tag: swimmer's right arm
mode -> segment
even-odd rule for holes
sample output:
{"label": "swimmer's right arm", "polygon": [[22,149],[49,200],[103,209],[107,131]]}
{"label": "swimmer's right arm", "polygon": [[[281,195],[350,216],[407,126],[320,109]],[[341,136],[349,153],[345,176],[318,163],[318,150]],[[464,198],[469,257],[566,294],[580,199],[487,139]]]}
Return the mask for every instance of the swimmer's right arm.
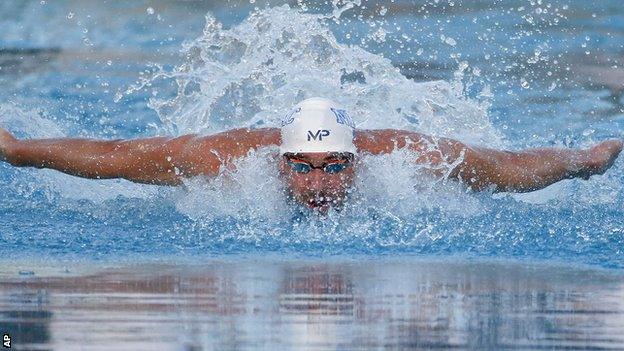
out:
{"label": "swimmer's right arm", "polygon": [[545,148],[514,151],[498,150],[471,146],[452,139],[433,137],[413,132],[387,129],[383,130],[360,131],[356,133],[355,143],[359,150],[373,154],[390,153],[397,149],[408,148],[415,152],[416,157],[415,161],[435,176],[459,180],[473,190],[491,189],[498,192],[526,192],[538,190],[564,179],[579,178],[588,179],[591,175],[602,174],[611,167],[623,148],[624,144],[622,140],[606,140],[586,150],[575,149]]}
{"label": "swimmer's right arm", "polygon": [[0,159],[18,167],[50,168],[75,176],[97,179],[122,178],[135,182],[162,185],[181,185],[184,178],[200,175],[214,176],[218,174],[220,167],[234,159],[243,156],[252,149],[279,143],[279,131],[275,129],[237,129],[209,136],[186,135],[174,138],[162,137],[128,140],[102,140],[67,138],[20,140],[15,138],[6,130],[0,129]]}

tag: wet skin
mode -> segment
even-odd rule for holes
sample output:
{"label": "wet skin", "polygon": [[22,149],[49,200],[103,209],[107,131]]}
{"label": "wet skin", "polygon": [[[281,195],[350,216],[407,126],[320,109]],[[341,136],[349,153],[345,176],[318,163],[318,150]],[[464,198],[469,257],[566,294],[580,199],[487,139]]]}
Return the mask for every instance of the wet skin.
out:
{"label": "wet skin", "polygon": [[[174,137],[158,137],[129,140],[102,140],[67,138],[19,140],[0,127],[0,160],[18,167],[50,168],[76,176],[95,179],[122,178],[135,182],[162,185],[184,185],[184,179],[198,176],[217,177],[222,166],[232,166],[236,159],[247,156],[251,151],[266,147],[275,147],[281,144],[280,130],[275,128],[251,129],[242,128],[207,136],[189,135]],[[509,192],[525,192],[538,190],[564,179],[578,178],[587,179],[594,175],[602,174],[611,167],[624,147],[624,141],[615,139],[603,141],[587,149],[545,148],[514,151],[498,150],[465,144],[456,140],[431,136],[404,130],[385,129],[381,130],[354,130],[354,141],[358,154],[378,155],[390,153],[398,149],[407,149],[415,154],[414,163],[425,167],[433,176],[456,180],[474,191],[487,190]],[[355,169],[354,165],[337,174],[330,174],[314,167],[309,173],[296,173],[283,156],[279,157],[280,168],[294,199],[320,212],[326,212],[331,206],[343,204],[354,179]],[[325,153],[297,154],[293,161],[308,163],[318,168],[332,162],[345,162],[341,156]]]}
{"label": "wet skin", "polygon": [[[355,161],[352,156],[350,159],[339,153],[299,153],[292,155],[285,155],[280,157],[280,172],[287,184],[290,194],[292,198],[314,210],[325,213],[333,206],[341,206],[348,194],[348,190],[352,185],[355,174]],[[333,174],[323,171],[322,166],[335,163],[345,163],[350,164],[344,170]],[[314,167],[307,173],[300,173],[295,171],[288,162],[294,163],[299,162],[308,164]]]}

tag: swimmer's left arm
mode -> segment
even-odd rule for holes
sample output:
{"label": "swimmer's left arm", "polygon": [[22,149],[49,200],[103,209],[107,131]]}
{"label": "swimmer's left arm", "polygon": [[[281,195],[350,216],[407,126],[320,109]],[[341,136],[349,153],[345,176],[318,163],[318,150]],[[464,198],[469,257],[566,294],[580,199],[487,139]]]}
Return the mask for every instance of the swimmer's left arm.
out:
{"label": "swimmer's left arm", "polygon": [[454,140],[445,138],[436,138],[418,133],[396,130],[357,131],[355,142],[359,150],[375,154],[392,152],[394,150],[408,147],[416,153],[416,163],[430,165],[430,171],[436,176],[444,176],[461,181],[472,189],[477,191],[491,188],[495,191],[514,192],[526,192],[538,190],[561,180],[580,177],[587,179],[591,175],[604,173],[613,163],[622,149],[622,141],[618,140],[605,141],[587,150],[550,148],[534,149],[515,152],[470,146]]}

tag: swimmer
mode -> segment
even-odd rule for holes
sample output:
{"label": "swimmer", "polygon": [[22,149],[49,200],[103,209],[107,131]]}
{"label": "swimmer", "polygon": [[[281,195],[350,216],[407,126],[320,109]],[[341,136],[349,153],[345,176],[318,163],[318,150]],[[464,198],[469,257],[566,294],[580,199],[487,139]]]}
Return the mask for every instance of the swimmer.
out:
{"label": "swimmer", "polygon": [[[456,140],[430,136],[410,131],[389,129],[377,130],[357,130],[348,114],[334,102],[320,98],[312,98],[299,103],[283,119],[280,128],[236,129],[208,136],[188,135],[176,137],[158,137],[130,140],[99,140],[68,138],[19,140],[0,127],[0,160],[18,167],[50,168],[75,176],[98,179],[123,178],[134,182],[163,185],[182,185],[185,178],[200,176],[215,177],[223,166],[231,166],[233,161],[246,156],[249,151],[267,147],[279,147],[275,160],[293,199],[323,213],[333,206],[340,206],[346,199],[358,168],[358,158],[363,154],[378,155],[405,148],[414,153],[416,164],[424,165],[432,176],[453,179],[476,191],[488,189],[499,192],[527,192],[537,190],[564,179],[577,178],[589,179],[592,175],[603,174],[614,162],[623,148],[622,140],[606,140],[588,149],[543,148],[520,151],[504,151],[467,145]],[[444,165],[453,165],[450,169]]]}

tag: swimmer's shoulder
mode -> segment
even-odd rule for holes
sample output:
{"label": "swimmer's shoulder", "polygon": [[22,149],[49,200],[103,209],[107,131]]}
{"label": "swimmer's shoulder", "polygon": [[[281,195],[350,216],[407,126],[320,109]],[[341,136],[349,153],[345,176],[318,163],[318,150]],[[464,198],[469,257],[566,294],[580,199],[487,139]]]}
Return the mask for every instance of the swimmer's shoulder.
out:
{"label": "swimmer's shoulder", "polygon": [[247,128],[238,128],[210,135],[187,135],[179,137],[173,140],[177,147],[177,152],[171,153],[177,156],[173,158],[183,172],[190,175],[197,175],[201,174],[211,176],[217,175],[221,165],[228,164],[232,160],[243,157],[253,150],[274,145],[278,145],[281,141],[281,135],[279,129],[273,128],[263,128],[259,129]]}
{"label": "swimmer's shoulder", "polygon": [[372,129],[370,130],[355,130],[354,135],[354,143],[359,152],[365,153],[376,154],[390,153],[396,149],[405,147],[407,143],[417,147],[425,142],[428,137],[426,135],[419,133],[410,131],[394,129]]}
{"label": "swimmer's shoulder", "polygon": [[276,146],[281,143],[281,134],[279,128],[238,128],[210,135],[200,136],[194,136],[189,145],[194,148],[230,153],[233,156],[240,156],[250,151],[250,149],[258,149],[263,147]]}
{"label": "swimmer's shoulder", "polygon": [[279,128],[240,128],[224,132],[225,136],[228,140],[235,141],[241,144],[246,148],[252,148],[256,149],[269,146],[278,146],[281,142],[281,133]]}

